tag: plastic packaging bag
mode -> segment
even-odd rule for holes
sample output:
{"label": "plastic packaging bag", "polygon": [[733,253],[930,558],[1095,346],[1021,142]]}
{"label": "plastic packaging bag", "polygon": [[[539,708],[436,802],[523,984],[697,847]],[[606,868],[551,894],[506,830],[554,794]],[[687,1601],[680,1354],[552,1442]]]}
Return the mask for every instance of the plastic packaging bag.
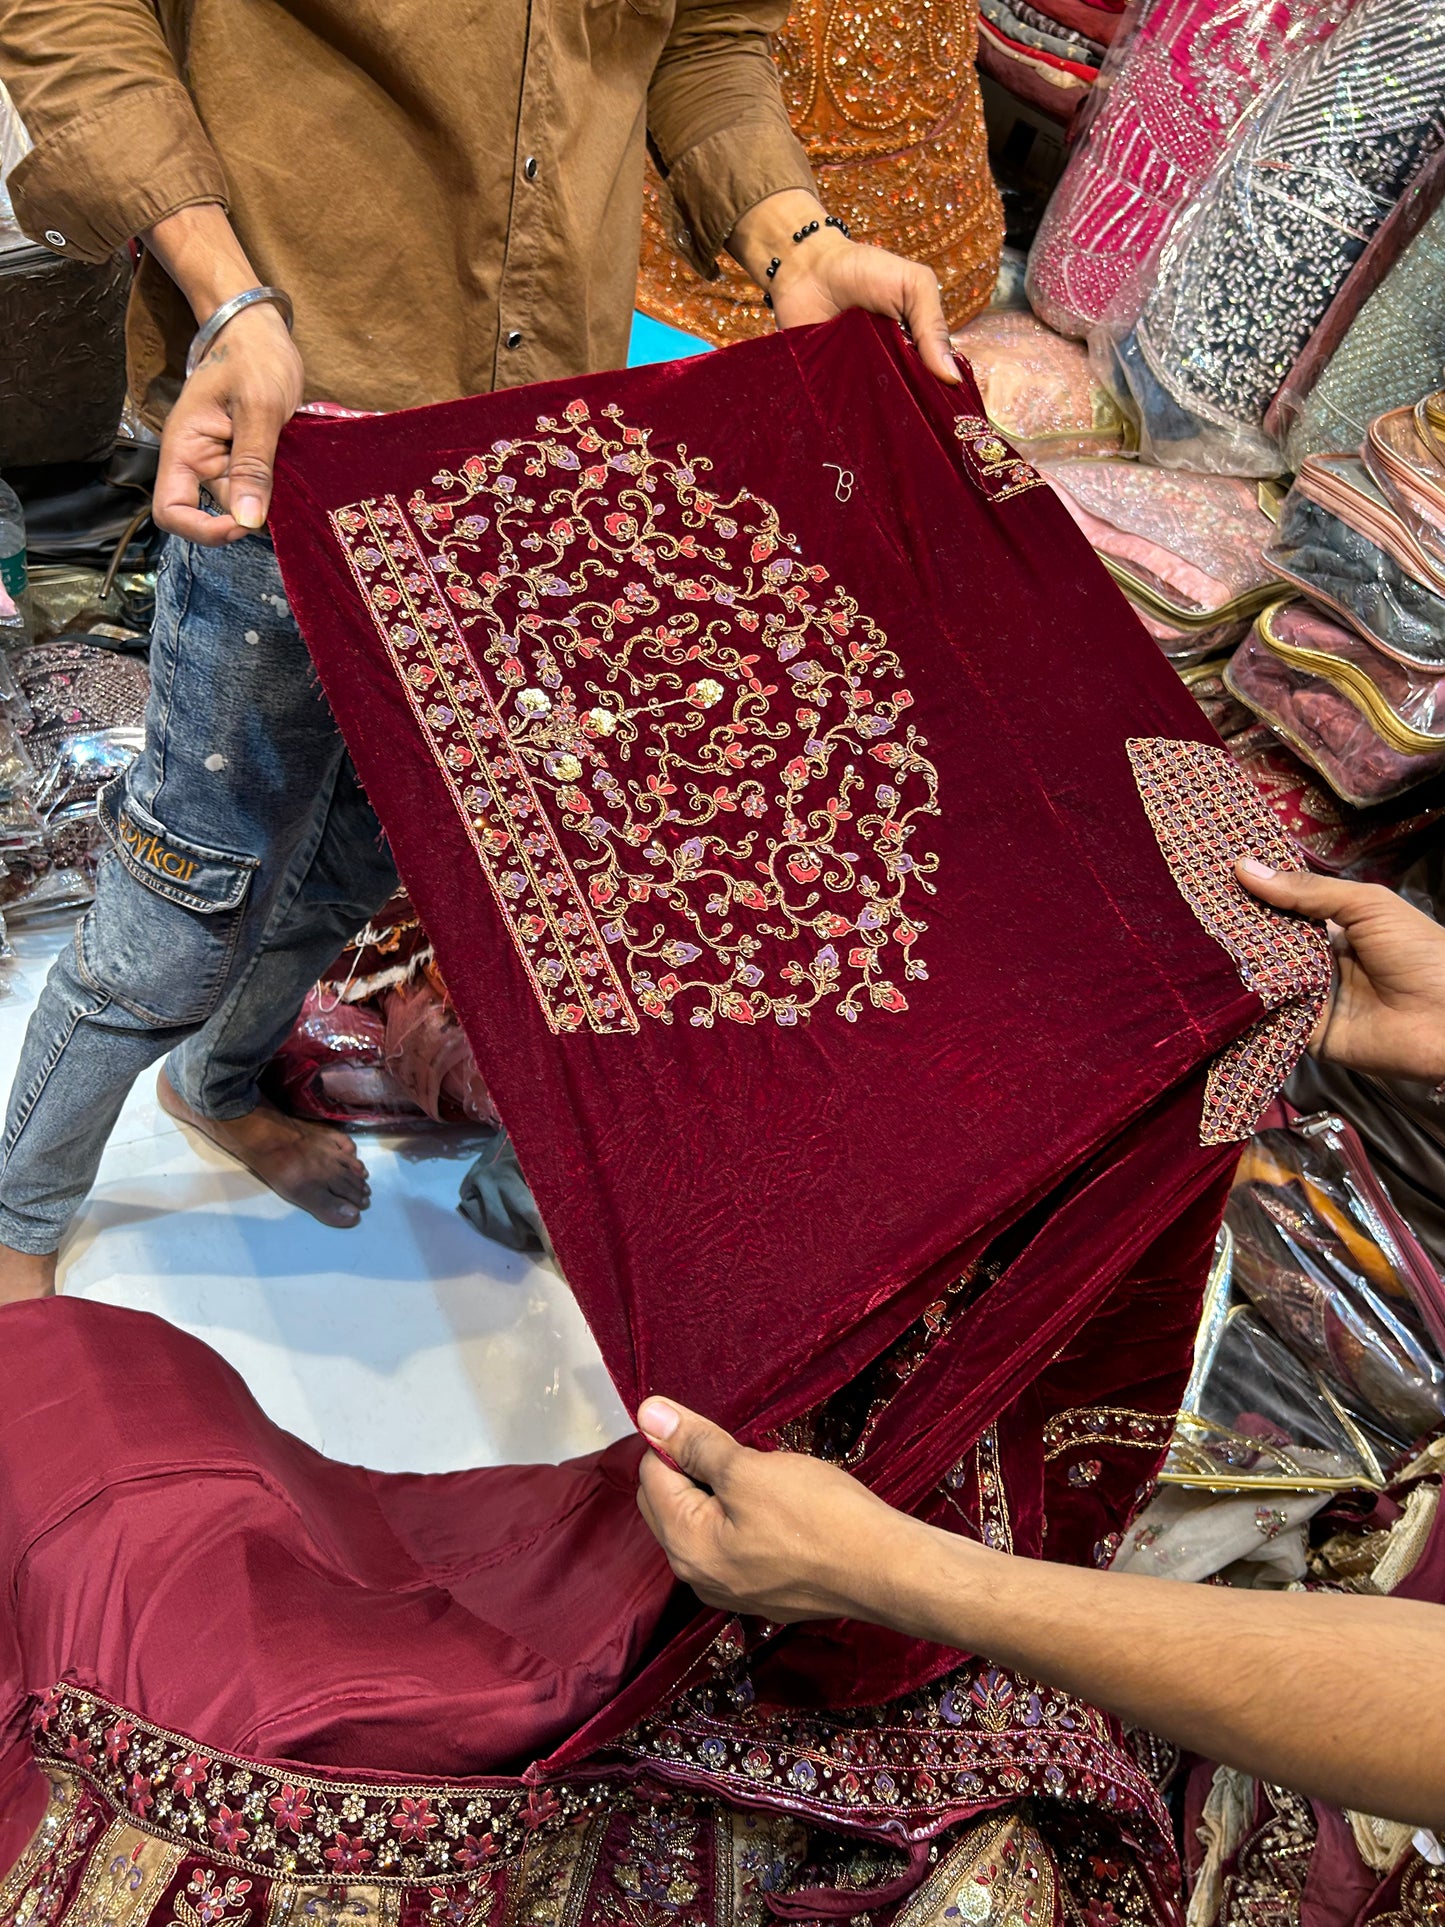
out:
{"label": "plastic packaging bag", "polygon": [[35,717],[26,739],[35,763],[42,772],[56,758],[64,738],[117,728],[142,729],[149,690],[149,674],[143,661],[83,642],[56,640],[19,651],[14,660],[15,675]]}
{"label": "plastic packaging bag", "polygon": [[1418,846],[1437,835],[1445,821],[1445,803],[1438,785],[1419,795],[1407,792],[1396,800],[1367,810],[1349,806],[1264,723],[1256,720],[1249,728],[1229,733],[1228,751],[1311,867],[1329,874],[1346,874],[1358,880],[1392,882]]}
{"label": "plastic packaging bag", "polygon": [[1431,395],[1412,407],[1386,411],[1371,421],[1361,452],[1369,474],[1427,556],[1433,579],[1445,579],[1445,395]]}
{"label": "plastic packaging bag", "polygon": [[1124,332],[1134,324],[1147,291],[1144,271],[1179,209],[1193,197],[1248,108],[1346,15],[1351,0],[1156,0],[1132,11],[1143,19],[1114,41],[1095,88],[1096,112],[1048,205],[1029,256],[1028,290],[1034,310],[1052,329],[1082,337],[1108,317]]}
{"label": "plastic packaging bag", "polygon": [[1281,508],[1277,540],[1266,552],[1266,561],[1278,575],[1348,621],[1379,648],[1415,670],[1445,672],[1445,585],[1437,586],[1433,568],[1408,528],[1391,508],[1359,457],[1344,455],[1309,456]]}
{"label": "plastic packaging bag", "polygon": [[1285,664],[1322,678],[1347,699],[1386,745],[1404,755],[1432,756],[1445,750],[1445,674],[1418,671],[1381,652],[1352,628],[1339,624],[1305,601],[1274,604],[1260,615],[1255,631],[1260,641]]}
{"label": "plastic packaging bag", "polygon": [[1224,477],[1184,475],[1139,464],[1096,460],[1043,463],[1043,472],[1163,650],[1176,663],[1194,662],[1237,643],[1258,610],[1277,593],[1275,577],[1264,561],[1264,548],[1276,533],[1251,484]]}
{"label": "plastic packaging bag", "polygon": [[1243,123],[1238,136],[1173,225],[1158,254],[1153,287],[1136,321],[1110,316],[1090,340],[1099,365],[1139,414],[1141,450],[1162,464],[1247,476],[1279,473],[1283,456],[1263,426],[1265,412],[1370,237],[1440,141],[1445,97],[1445,0],[1361,0],[1324,44],[1296,63]]}
{"label": "plastic packaging bag", "polygon": [[[1366,251],[1266,413],[1266,432],[1283,440],[1286,465],[1297,472],[1308,455],[1357,448],[1369,420],[1383,411],[1409,403],[1438,384],[1445,364],[1445,302],[1439,298],[1445,273],[1445,156],[1438,152],[1407,192]],[[1347,301],[1357,277],[1369,278],[1374,252],[1398,219],[1407,220],[1418,197],[1435,199],[1434,209],[1363,303],[1338,342],[1331,342],[1337,308]]]}
{"label": "plastic packaging bag", "polygon": [[1298,1358],[1324,1380],[1353,1424],[1383,1435],[1403,1449],[1445,1421],[1445,1290],[1430,1260],[1381,1188],[1355,1131],[1338,1117],[1322,1113],[1259,1132],[1244,1152],[1225,1217],[1234,1238],[1233,1282]]}
{"label": "plastic packaging bag", "polygon": [[336,1003],[317,988],[309,993],[293,1030],[268,1068],[267,1083],[277,1103],[296,1116],[358,1129],[405,1130],[432,1128],[432,1121],[410,1095],[399,1086],[385,1064],[385,1022],[380,1013],[366,1005]]}
{"label": "plastic packaging bag", "polygon": [[1084,347],[1056,336],[1029,314],[989,309],[952,336],[952,347],[969,361],[990,420],[1027,461],[1117,453],[1126,443],[1125,421],[1111,397],[1094,379]]}
{"label": "plastic packaging bag", "polygon": [[1284,661],[1255,633],[1251,633],[1225,670],[1226,686],[1311,766],[1345,802],[1363,808],[1386,801],[1445,772],[1445,750],[1429,755],[1405,755],[1387,745],[1353,703],[1330,683]]}

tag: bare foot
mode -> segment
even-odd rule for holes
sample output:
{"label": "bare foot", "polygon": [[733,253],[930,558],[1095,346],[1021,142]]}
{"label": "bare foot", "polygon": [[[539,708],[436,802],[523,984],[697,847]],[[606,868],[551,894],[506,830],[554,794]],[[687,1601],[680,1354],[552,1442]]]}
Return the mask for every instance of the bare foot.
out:
{"label": "bare foot", "polygon": [[203,1117],[183,1101],[163,1069],[158,1077],[157,1092],[161,1107],[180,1124],[194,1130],[232,1157],[286,1201],[296,1205],[326,1225],[339,1228],[355,1227],[370,1201],[369,1179],[351,1138],[331,1127],[293,1118],[262,1098],[251,1112],[231,1121]]}
{"label": "bare foot", "polygon": [[49,1296],[55,1293],[57,1260],[55,1253],[40,1255],[26,1254],[0,1244],[0,1305]]}

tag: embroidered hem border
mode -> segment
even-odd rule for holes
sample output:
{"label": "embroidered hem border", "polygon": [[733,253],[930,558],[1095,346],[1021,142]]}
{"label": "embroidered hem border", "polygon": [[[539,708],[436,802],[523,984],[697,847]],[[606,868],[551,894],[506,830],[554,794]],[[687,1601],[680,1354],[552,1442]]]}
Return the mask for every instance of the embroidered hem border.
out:
{"label": "embroidered hem border", "polygon": [[1305,867],[1273,817],[1224,749],[1191,741],[1135,737],[1127,745],[1135,782],[1158,844],[1180,892],[1206,931],[1230,953],[1244,985],[1258,995],[1268,1014],[1216,1057],[1208,1078],[1200,1138],[1206,1146],[1246,1140],[1301,1055],[1325,1006],[1332,982],[1331,952],[1322,928],[1288,916],[1251,897],[1233,876],[1234,861],[1253,855],[1278,870],[1296,871]]}

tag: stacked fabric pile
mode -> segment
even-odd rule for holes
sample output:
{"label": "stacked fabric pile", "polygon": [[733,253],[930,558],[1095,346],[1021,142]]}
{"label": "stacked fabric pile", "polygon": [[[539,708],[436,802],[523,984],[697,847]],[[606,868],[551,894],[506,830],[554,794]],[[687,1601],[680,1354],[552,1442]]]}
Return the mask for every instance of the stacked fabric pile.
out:
{"label": "stacked fabric pile", "polygon": [[[1438,1509],[1445,1445],[1445,1285],[1437,1268],[1445,1242],[1417,1237],[1354,1127],[1329,1110],[1304,1114],[1281,1100],[1243,1154],[1226,1214],[1181,1415],[1157,1491],[1111,1557],[1116,1571],[1255,1586],[1318,1586],[1439,1601],[1445,1593],[1445,1523]],[[1263,1900],[1298,1904],[1307,1887],[1340,1908],[1316,1916],[1323,1923],[1427,1918],[1423,1891],[1439,1847],[1432,1836],[1270,1787],[1209,1761],[1193,1761],[1183,1791],[1193,1927],[1247,1927]],[[1308,1070],[1296,1097],[1319,1098]]]}
{"label": "stacked fabric pile", "polygon": [[90,902],[96,868],[104,848],[103,791],[126,770],[141,746],[149,677],[143,661],[74,633],[0,654],[0,910],[9,922],[74,909]]}
{"label": "stacked fabric pile", "polygon": [[[1177,668],[1298,847],[1317,868],[1388,881],[1398,876],[1445,806],[1445,712],[1440,711],[1445,574],[1445,403],[1414,403],[1440,386],[1445,360],[1445,6],[1441,0],[1157,0],[1115,38],[1097,108],[1044,215],[1028,260],[1026,302],[979,316],[954,337],[974,366],[992,422],[1047,475],[1145,626]],[[1282,582],[1310,598],[1281,602]]]}
{"label": "stacked fabric pile", "polygon": [[1067,125],[1075,120],[1100,78],[1112,45],[1119,39],[1125,16],[1124,0],[980,0],[978,64],[981,70],[1021,103]]}

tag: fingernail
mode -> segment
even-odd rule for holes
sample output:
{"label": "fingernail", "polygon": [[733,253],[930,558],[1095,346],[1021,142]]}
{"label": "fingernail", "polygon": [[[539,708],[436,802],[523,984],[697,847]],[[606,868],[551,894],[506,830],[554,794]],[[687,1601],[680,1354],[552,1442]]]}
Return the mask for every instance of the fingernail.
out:
{"label": "fingernail", "polygon": [[676,1432],[679,1421],[678,1413],[661,1399],[649,1398],[639,1409],[638,1422],[641,1429],[650,1437],[667,1440]]}
{"label": "fingernail", "polygon": [[1237,866],[1238,870],[1260,880],[1270,880],[1279,873],[1255,857],[1249,856],[1241,859]]}
{"label": "fingernail", "polygon": [[248,530],[258,530],[263,526],[265,518],[261,502],[257,498],[243,497],[237,500],[233,508],[233,515],[239,525]]}

